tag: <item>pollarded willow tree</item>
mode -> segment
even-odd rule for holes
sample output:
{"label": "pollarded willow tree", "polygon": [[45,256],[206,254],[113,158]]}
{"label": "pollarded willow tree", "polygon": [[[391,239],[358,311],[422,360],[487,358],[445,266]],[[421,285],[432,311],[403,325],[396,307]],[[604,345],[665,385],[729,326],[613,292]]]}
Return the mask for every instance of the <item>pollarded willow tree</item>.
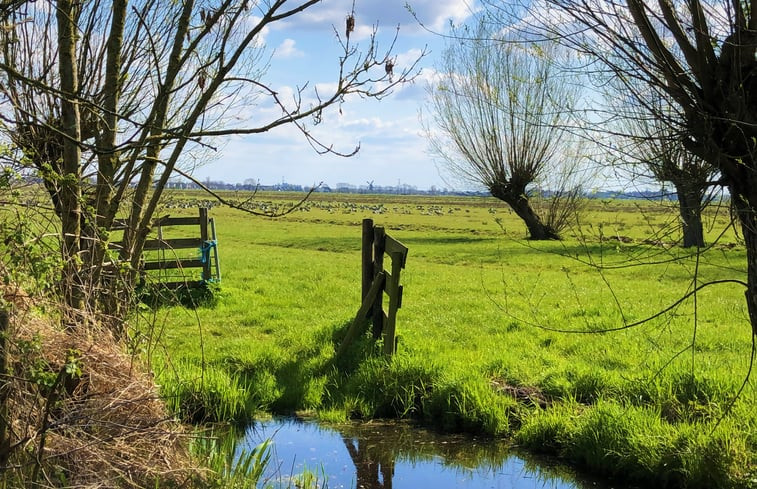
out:
{"label": "pollarded willow tree", "polygon": [[[451,172],[471,182],[486,187],[493,196],[507,203],[527,226],[530,240],[559,239],[559,233],[581,195],[581,186],[565,187],[574,175],[575,155],[570,147],[572,139],[566,128],[573,113],[579,89],[561,76],[556,63],[555,44],[529,42],[498,32],[482,21],[473,33],[466,28],[454,33],[443,55],[437,80],[428,88],[429,110],[435,130],[429,130],[432,152],[440,158]],[[553,204],[546,215],[541,216],[535,211],[530,198],[535,188],[546,179],[559,174],[564,176],[553,189]]]}
{"label": "pollarded willow tree", "polygon": [[[544,0],[523,5],[518,21],[523,28],[559,40],[587,56],[595,70],[601,70],[623,85],[626,95],[659,120],[679,127],[681,141],[688,150],[708,163],[720,173],[720,183],[726,187],[730,195],[732,209],[744,237],[747,255],[747,280],[743,282],[753,336],[757,333],[757,0],[623,0]],[[666,99],[675,104],[677,117],[672,120],[669,112],[656,110],[652,100]],[[502,3],[490,2],[493,8],[502,12]]]}
{"label": "pollarded willow tree", "polygon": [[[192,148],[213,146],[215,140],[234,134],[257,134],[285,124],[294,124],[313,146],[323,151],[336,151],[314,139],[306,124],[310,118],[319,121],[326,107],[344,102],[347,96],[380,97],[411,78],[414,65],[395,73],[392,44],[380,52],[375,33],[360,47],[350,38],[355,26],[355,12],[346,12],[346,29],[335,34],[342,53],[333,62],[333,89],[330,93],[298,91],[287,101],[265,82],[264,75],[271,56],[266,56],[263,40],[265,30],[318,8],[319,0],[192,0],[166,2],[161,0],[59,1],[9,1],[0,6],[4,27],[0,33],[0,115],[7,135],[21,153],[20,161],[41,176],[60,222],[63,265],[61,289],[69,314],[67,324],[74,325],[85,318],[84,310],[114,316],[117,330],[126,312],[143,248],[165,186]],[[279,115],[267,120],[238,116],[264,104],[279,108]],[[118,217],[125,217],[127,225],[116,253],[112,251],[111,235]],[[307,87],[307,80],[293,80],[292,86]]]}
{"label": "pollarded willow tree", "polygon": [[684,146],[678,125],[672,125],[672,121],[676,119],[676,114],[670,113],[674,107],[659,100],[654,106],[657,113],[668,112],[669,118],[662,120],[651,114],[638,104],[633,104],[623,107],[618,107],[617,113],[621,118],[620,134],[628,141],[620,171],[630,172],[632,178],[651,178],[658,182],[669,183],[673,186],[678,204],[682,233],[681,245],[685,248],[705,246],[702,211],[710,203],[720,187],[718,171],[713,165],[690,151]]}

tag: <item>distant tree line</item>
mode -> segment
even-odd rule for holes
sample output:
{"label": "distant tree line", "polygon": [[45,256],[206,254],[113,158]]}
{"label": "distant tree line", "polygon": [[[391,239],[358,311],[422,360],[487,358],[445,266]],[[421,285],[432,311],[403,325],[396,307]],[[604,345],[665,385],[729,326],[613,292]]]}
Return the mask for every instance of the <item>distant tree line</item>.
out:
{"label": "distant tree line", "polygon": [[[360,185],[360,186],[344,183],[338,183],[333,187],[326,184],[317,185],[314,192],[325,193],[370,194],[419,195],[489,196],[488,191],[462,190],[456,190],[432,186],[428,189],[420,189],[416,186],[404,184],[398,186]],[[185,180],[168,182],[167,189],[194,190],[200,190],[204,188],[215,190],[248,191],[276,191],[309,192],[313,186],[294,184],[284,182],[270,185],[256,183],[248,179],[241,183],[230,183],[222,181],[216,181],[206,180],[200,184]]]}
{"label": "distant tree line", "polygon": [[[382,186],[374,185],[372,189],[365,185],[340,184],[332,187],[324,183],[316,188],[314,192],[321,193],[411,195],[465,196],[492,197],[491,193],[486,190],[457,190],[432,186],[427,189],[420,189],[416,186],[411,185],[391,186]],[[200,190],[204,187],[213,190],[246,191],[272,191],[309,192],[312,187],[305,185],[282,183],[267,185],[252,183],[248,181],[232,183],[221,181],[204,181],[202,187],[197,183],[186,181],[168,182],[167,188],[177,190]],[[613,199],[630,200],[634,199],[678,201],[678,193],[661,188],[657,190],[596,190],[586,191],[581,194],[582,198],[597,199]],[[536,192],[538,196],[544,198],[551,198],[556,191],[552,190],[543,190]]]}

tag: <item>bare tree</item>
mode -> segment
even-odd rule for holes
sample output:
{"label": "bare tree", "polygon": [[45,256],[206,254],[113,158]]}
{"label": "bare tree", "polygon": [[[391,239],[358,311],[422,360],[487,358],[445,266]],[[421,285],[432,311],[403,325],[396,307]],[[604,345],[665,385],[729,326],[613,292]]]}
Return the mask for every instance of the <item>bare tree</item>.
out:
{"label": "bare tree", "polygon": [[[415,65],[395,69],[392,53],[393,41],[381,52],[375,34],[359,48],[350,37],[355,25],[355,12],[348,12],[346,30],[333,30],[343,53],[334,62],[334,89],[331,93],[306,92],[307,80],[300,80],[293,100],[287,100],[265,83],[263,75],[268,62],[261,39],[265,29],[318,7],[319,1],[192,0],[181,2],[164,2],[159,0],[74,2],[65,0],[37,2],[6,2],[0,10],[6,22],[0,36],[2,55],[0,62],[0,114],[9,135],[43,179],[60,221],[63,265],[62,292],[72,314],[68,324],[80,322],[84,308],[123,317],[147,235],[166,184],[192,148],[213,146],[215,139],[234,134],[254,134],[292,123],[319,152],[337,152],[314,138],[306,123],[320,120],[326,107],[344,102],[346,96],[381,97],[411,78]],[[228,111],[251,105],[253,100],[280,107],[280,114],[271,120],[229,125]],[[111,236],[117,216],[126,216],[127,225],[117,254],[112,254]]]}
{"label": "bare tree", "polygon": [[[622,118],[622,130],[629,142],[629,146],[624,153],[629,156],[623,159],[623,167],[635,178],[639,176],[650,177],[659,182],[668,182],[673,185],[679,206],[679,213],[683,231],[682,244],[684,248],[705,246],[702,218],[702,211],[712,200],[719,185],[717,169],[708,162],[686,149],[678,126],[671,125],[670,121],[676,118],[676,114],[670,114],[668,120],[663,121],[636,104],[617,108]],[[672,106],[663,107],[661,100],[656,106],[657,113],[673,111]]]}
{"label": "bare tree", "polygon": [[[555,61],[555,45],[532,43],[497,33],[482,22],[474,33],[464,29],[454,34],[443,56],[438,80],[429,89],[429,105],[436,131],[429,131],[432,150],[452,172],[468,180],[486,187],[493,196],[507,203],[526,224],[531,240],[559,239],[559,228],[555,225],[566,221],[555,215],[544,217],[537,214],[530,201],[535,186],[549,174],[556,174],[572,164],[567,158],[570,135],[565,129],[577,98],[578,89],[559,76]],[[553,202],[576,202],[581,192],[579,186],[571,189],[555,188],[561,197],[573,197]]]}
{"label": "bare tree", "polygon": [[[520,25],[571,46],[591,59],[591,68],[609,75],[622,84],[627,96],[657,119],[680,127],[681,141],[687,149],[710,164],[721,174],[720,182],[728,189],[734,214],[741,228],[747,251],[747,280],[744,284],[752,332],[757,335],[757,62],[757,1],[726,1],[676,0],[655,2],[642,0],[613,1],[595,0],[546,0],[523,6],[518,15]],[[662,98],[674,103],[681,120],[671,120],[670,113],[655,109],[655,101]],[[502,10],[502,5],[492,1],[492,7]]]}

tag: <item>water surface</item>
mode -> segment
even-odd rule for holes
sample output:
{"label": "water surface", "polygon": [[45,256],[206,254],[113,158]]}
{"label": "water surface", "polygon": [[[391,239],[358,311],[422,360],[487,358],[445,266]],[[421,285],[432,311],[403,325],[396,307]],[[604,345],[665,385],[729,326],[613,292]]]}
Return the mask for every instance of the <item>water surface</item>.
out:
{"label": "water surface", "polygon": [[316,475],[319,487],[371,489],[415,489],[420,488],[443,489],[609,489],[615,486],[579,479],[571,470],[556,464],[516,454],[502,441],[459,435],[442,435],[404,423],[390,422],[376,422],[324,425],[311,421],[289,418],[277,418],[257,423],[248,429],[240,448],[250,450],[266,439],[271,439],[271,461],[265,474],[266,481],[277,487],[289,487],[293,478],[307,470]]}

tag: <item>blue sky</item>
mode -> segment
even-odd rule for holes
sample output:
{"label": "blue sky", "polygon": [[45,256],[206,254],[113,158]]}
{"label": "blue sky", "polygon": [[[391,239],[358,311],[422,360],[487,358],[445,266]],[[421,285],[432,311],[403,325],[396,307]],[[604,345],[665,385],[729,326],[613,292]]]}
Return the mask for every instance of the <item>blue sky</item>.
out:
{"label": "blue sky", "polygon": [[[428,53],[420,62],[421,73],[414,84],[404,86],[383,100],[347,99],[340,112],[336,108],[324,114],[323,122],[311,129],[322,142],[347,153],[360,143],[361,150],[351,158],[317,154],[292,126],[280,127],[265,134],[233,137],[223,142],[211,161],[193,171],[194,178],[239,182],[254,178],[264,185],[282,182],[306,185],[322,182],[332,186],[342,182],[363,185],[372,180],[377,185],[409,184],[422,189],[464,187],[464,183],[444,181],[428,151],[419,114],[424,101],[426,84],[433,74],[433,67],[444,46],[444,40],[423,29],[405,7],[405,0],[357,0],[355,5],[356,27],[352,40],[366,47],[371,26],[378,25],[379,46],[386,48],[400,25],[399,37],[393,51],[397,59],[396,72],[426,49]],[[335,82],[339,48],[333,28],[343,31],[345,19],[352,7],[352,0],[326,0],[302,14],[265,32],[265,41],[271,61],[263,80],[281,95],[286,96],[305,83],[325,89]],[[462,0],[407,0],[419,19],[431,29],[442,32],[448,28],[450,20],[459,24],[471,15],[470,1]],[[246,117],[265,119],[266,115],[275,113],[262,101],[260,106],[245,107]]]}

